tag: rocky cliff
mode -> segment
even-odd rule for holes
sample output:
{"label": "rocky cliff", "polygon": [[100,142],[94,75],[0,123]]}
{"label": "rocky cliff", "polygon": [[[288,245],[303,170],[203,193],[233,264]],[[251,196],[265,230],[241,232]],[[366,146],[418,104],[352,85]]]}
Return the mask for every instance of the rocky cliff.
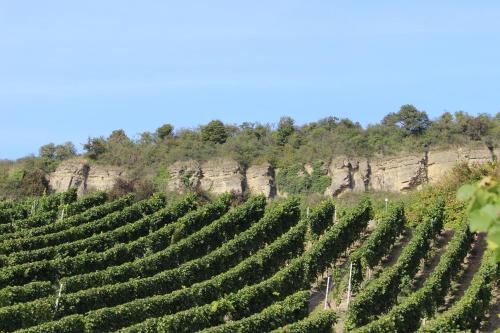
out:
{"label": "rocky cliff", "polygon": [[[371,160],[342,157],[333,158],[329,163],[327,173],[331,181],[324,194],[328,196],[338,196],[348,191],[361,192],[368,190],[398,192],[402,192],[421,187],[423,184],[435,182],[452,169],[457,162],[478,163],[494,159],[495,152],[488,149],[472,149],[464,147],[455,150],[429,151],[422,154],[376,158]],[[194,161],[179,161],[169,167],[170,179],[168,185],[168,190],[182,192],[197,190],[201,190],[217,194],[225,192],[243,193],[247,191],[253,194],[263,194],[269,198],[286,194],[282,189],[276,188],[275,181],[277,171],[270,164],[255,165],[245,169],[233,160],[219,159],[201,163]],[[115,167],[108,167],[91,165],[81,158],[63,162],[54,173],[49,176],[50,187],[57,192],[66,190],[71,187],[77,187],[80,194],[85,193],[91,189],[107,190],[112,187],[117,178],[126,176],[123,170]],[[311,166],[306,165],[305,169],[308,174],[312,172]]]}
{"label": "rocky cliff", "polygon": [[94,165],[90,165],[86,160],[79,158],[65,161],[61,163],[54,173],[49,175],[49,185],[52,190],[56,192],[61,192],[73,187],[78,188],[78,195],[81,195],[93,190],[110,190],[118,178],[126,176],[125,172],[119,168],[106,166]]}

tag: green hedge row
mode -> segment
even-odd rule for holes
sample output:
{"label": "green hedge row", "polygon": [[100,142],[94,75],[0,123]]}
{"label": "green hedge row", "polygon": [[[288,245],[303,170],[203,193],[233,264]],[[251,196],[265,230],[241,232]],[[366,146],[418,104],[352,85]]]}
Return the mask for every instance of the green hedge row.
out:
{"label": "green hedge row", "polygon": [[127,206],[131,205],[134,199],[133,195],[129,194],[114,201],[95,207],[91,208],[88,210],[79,214],[57,221],[51,224],[40,227],[36,227],[19,232],[4,234],[0,235],[0,242],[7,240],[9,240],[39,236],[61,231],[71,227],[76,226],[99,219],[115,211],[120,210]]}
{"label": "green hedge row", "polygon": [[[61,276],[66,276],[66,270],[71,273],[72,267],[64,267],[64,259],[59,260],[46,260],[7,267],[0,269],[0,288],[12,285],[20,285],[39,280],[54,280]],[[55,237],[51,237],[57,234],[48,235],[46,240],[50,242],[56,239],[60,242],[64,239],[70,241],[74,238],[80,236],[80,237],[96,228],[100,228],[104,224],[108,226],[117,224],[124,225],[132,221],[139,219],[145,215],[160,209],[164,202],[163,196],[157,196],[153,198],[124,209],[123,211],[111,214],[100,220],[98,226],[91,222],[79,227],[70,228],[66,232],[62,232]]]}
{"label": "green hedge row", "polygon": [[[181,229],[185,232],[193,232],[207,224],[221,217],[229,208],[231,197],[230,195],[222,195],[218,200],[184,216],[174,223],[168,224],[154,232],[129,243],[122,244],[118,244],[105,252],[84,254],[75,257],[63,259],[60,267],[66,267],[64,273],[69,274],[68,267],[72,269],[74,273],[90,268],[94,270],[99,269],[105,269],[111,266],[115,266],[128,261],[132,261],[151,253],[157,252],[169,246],[173,235],[176,230]],[[194,202],[194,196],[188,196],[175,205],[166,208],[144,219],[150,226],[155,225],[159,225],[161,221],[166,222],[171,221],[184,214],[191,206]],[[16,303],[16,300],[20,299],[24,301],[36,299],[49,296],[53,293],[46,294],[47,288],[43,288],[38,292],[30,286],[38,283],[36,282],[25,285],[26,289],[18,288],[13,292],[9,292],[6,296],[0,289],[0,304],[3,298],[7,298],[11,306]],[[4,299],[3,304],[8,303]]]}
{"label": "green hedge row", "polygon": [[6,225],[18,220],[27,218],[31,215],[47,212],[56,211],[62,206],[69,204],[77,200],[77,193],[76,189],[71,189],[65,192],[53,194],[39,198],[25,200],[18,203],[14,203],[7,208],[0,210],[0,232],[10,232],[10,226]]}
{"label": "green hedge row", "polygon": [[[104,203],[107,199],[107,194],[104,192],[97,192],[68,204],[63,204],[56,210],[39,214],[33,215],[25,219],[12,222],[13,231],[21,231],[25,229],[39,227],[52,223],[55,219],[60,218],[63,210],[64,210],[64,217],[67,217],[78,214],[94,206]],[[45,219],[39,217],[41,216],[46,216],[50,214],[51,218]]]}
{"label": "green hedge row", "polygon": [[[105,308],[88,313],[85,317],[87,329],[91,331],[113,331],[119,328],[137,323],[152,317],[157,317],[178,312],[197,305],[203,305],[222,297],[227,293],[236,291],[248,284],[254,283],[274,274],[289,260],[300,254],[303,250],[306,228],[302,226],[301,228],[294,229],[275,242],[240,263],[235,267],[206,281],[195,284],[189,288],[177,290],[169,294],[140,299],[112,308]],[[279,225],[286,223],[280,230],[296,223],[300,214],[298,201],[292,200],[273,209],[268,220],[280,221],[271,224]],[[267,229],[269,228],[269,224],[266,220]]]}
{"label": "green hedge row", "polygon": [[400,304],[391,309],[389,313],[363,327],[353,330],[358,333],[406,332],[412,332],[418,329],[420,325],[420,319],[425,315],[431,316],[435,311],[439,305],[443,303],[450,288],[453,277],[461,270],[463,261],[469,250],[473,241],[473,236],[469,229],[468,220],[464,219],[461,225],[450,242],[445,252],[441,257],[439,263],[426,280],[422,287],[408,297]]}
{"label": "green hedge row", "polygon": [[263,216],[267,199],[263,196],[257,196],[250,199],[246,202],[231,211],[218,220],[161,251],[129,263],[125,263],[119,266],[110,267],[105,270],[60,279],[67,293],[127,281],[133,278],[150,276],[162,271],[176,267],[183,263],[200,257],[225,243],[237,234],[251,226]]}
{"label": "green hedge row", "polygon": [[431,246],[431,242],[442,229],[444,216],[444,205],[443,201],[437,201],[430,210],[424,217],[422,222],[418,225],[412,238],[409,243],[405,246],[396,264],[386,270],[377,278],[371,281],[364,289],[359,292],[350,304],[347,313],[345,327],[351,329],[361,326],[373,320],[374,317],[386,310],[388,306],[395,303],[400,292],[400,287],[404,280],[413,277],[418,270],[422,259],[426,256]]}
{"label": "green hedge row", "polygon": [[[196,197],[193,195],[189,195],[179,202],[169,207],[163,208],[152,214],[135,220],[131,219],[128,223],[115,229],[78,240],[65,243],[54,246],[28,251],[22,251],[12,254],[6,258],[9,265],[20,265],[26,263],[33,263],[44,260],[52,260],[56,258],[64,258],[71,262],[72,259],[65,257],[72,257],[91,252],[95,253],[105,251],[118,244],[130,242],[160,229],[164,226],[179,218],[196,207]],[[228,201],[225,205],[225,208],[229,205]],[[76,257],[74,260],[79,261]]]}
{"label": "green hedge row", "polygon": [[353,264],[351,283],[353,287],[353,290],[357,290],[364,278],[364,274],[368,268],[373,269],[391,249],[396,239],[402,232],[406,222],[404,208],[402,202],[392,206],[386,216],[378,223],[376,227],[367,239],[363,243],[359,249],[355,250],[349,259]]}
{"label": "green hedge row", "polygon": [[492,297],[492,284],[498,276],[498,266],[493,261],[490,255],[485,252],[481,266],[474,276],[468,288],[461,299],[454,304],[446,311],[440,314],[431,321],[426,323],[425,327],[421,327],[418,332],[423,333],[445,333],[457,331],[468,330],[476,331],[480,328],[480,324],[490,304]]}
{"label": "green hedge row", "polygon": [[[236,320],[246,317],[258,312],[272,304],[299,290],[310,288],[310,284],[344,252],[359,236],[362,230],[366,228],[368,221],[374,216],[370,200],[362,200],[355,208],[345,213],[340,221],[326,231],[324,235],[303,255],[295,259],[283,269],[270,278],[257,284],[248,286],[237,292],[229,295],[210,304],[192,308],[175,314],[162,317],[149,319],[133,328],[151,332],[191,332],[224,323],[224,317],[230,317]],[[227,304],[227,307],[220,308],[220,304]]]}
{"label": "green hedge row", "polygon": [[115,212],[100,219],[51,234],[32,237],[4,241],[0,246],[0,253],[4,254],[8,254],[21,251],[35,250],[41,248],[53,246],[89,237],[94,234],[112,230],[127,223],[132,220],[136,220],[144,216],[152,213],[162,208],[165,204],[165,196],[160,194],[156,194],[152,197],[127,207],[121,211]]}
{"label": "green hedge row", "polygon": [[300,291],[288,297],[282,301],[275,303],[258,313],[237,321],[230,321],[225,324],[203,330],[200,332],[207,333],[245,333],[266,332],[294,322],[302,319],[307,316],[310,295],[309,291]]}
{"label": "green hedge row", "polygon": [[[285,259],[301,251],[304,241],[305,227],[296,228],[277,240],[290,226],[296,223],[297,218],[290,214],[280,214],[276,211],[270,211],[260,221],[230,241],[206,256],[194,261],[196,266],[191,265],[192,261],[171,270],[162,272],[152,277],[129,281],[124,283],[81,291],[62,298],[60,304],[60,310],[56,316],[60,317],[72,313],[83,313],[97,308],[109,307],[156,295],[163,295],[176,290],[184,290],[180,294],[185,295],[188,289],[184,289],[205,278],[209,279],[213,276],[205,272],[199,272],[199,265],[203,265],[208,270],[229,271],[225,273],[226,281],[230,281],[231,277],[236,276],[240,284],[257,279],[265,274],[264,269],[274,270],[274,267],[261,267],[267,265],[278,266]],[[259,252],[253,257],[244,260],[245,264],[240,263],[229,275],[230,266],[211,266],[217,263],[217,259],[230,256],[242,246],[252,249],[259,249],[269,242],[274,242],[269,247]],[[229,288],[229,284],[223,283],[221,287]],[[212,280],[210,283],[215,286]],[[198,285],[208,285],[202,283]]]}
{"label": "green hedge row", "polygon": [[[124,325],[140,321],[156,313],[161,314],[175,307],[189,307],[190,301],[196,295],[201,298],[203,292],[222,287],[219,282],[231,282],[229,278],[233,277],[237,280],[231,284],[244,284],[249,280],[259,278],[266,269],[275,270],[288,258],[292,257],[303,249],[305,227],[303,223],[300,228],[293,229],[270,245],[251,257],[252,261],[246,260],[229,272],[222,274],[226,279],[210,280],[186,289],[181,289],[171,294],[161,295],[170,289],[168,278],[176,278],[168,274],[160,274],[156,277],[137,280],[132,280],[128,283],[100,288],[91,289],[74,294],[67,295],[61,299],[61,312],[56,315],[61,316],[76,312],[84,312],[101,307],[105,308],[87,313],[84,317],[79,315],[75,316],[85,322],[86,329],[92,331],[106,331],[116,329]],[[257,248],[276,238],[292,225],[297,222],[299,214],[298,201],[292,200],[293,205],[289,204],[280,205],[280,209],[269,210],[262,219],[247,230],[241,233],[238,238],[247,240],[250,244],[256,242],[260,243]],[[235,250],[235,246],[227,246],[231,241],[219,249],[227,252]],[[57,325],[57,322],[50,322],[41,326],[47,327]],[[122,303],[129,302],[112,308],[112,303]],[[50,319],[51,312],[45,315]],[[101,295],[105,298],[100,299]],[[160,295],[153,297],[147,296]]]}
{"label": "green hedge row", "polygon": [[277,329],[270,332],[273,333],[333,333],[333,326],[337,320],[337,316],[335,312],[331,310],[324,310],[316,313],[312,314],[304,319]]}
{"label": "green hedge row", "polygon": [[1,240],[12,239],[14,235],[19,235],[28,228],[24,226],[30,225],[34,228],[37,226],[42,226],[51,223],[57,219],[57,211],[51,211],[47,212],[41,212],[23,219],[17,220],[8,224],[4,224],[0,225]]}
{"label": "green hedge row", "polygon": [[27,302],[31,301],[40,297],[46,297],[52,295],[56,293],[56,288],[51,282],[45,281],[39,282],[33,282],[29,284],[22,286],[12,286],[4,288],[0,290],[0,307],[5,307],[13,305],[19,303]]}
{"label": "green hedge row", "polygon": [[[0,322],[7,322],[9,330],[35,325],[45,321],[51,320],[54,316],[54,309],[50,306],[55,303],[56,298],[53,296],[47,298],[38,300],[33,302],[23,303],[8,307],[0,308]],[[72,294],[63,296],[59,302],[60,306],[57,315],[65,315],[81,311],[87,311],[98,305],[91,300],[87,303],[77,295],[75,298]],[[222,200],[210,205],[209,213],[219,215],[224,214],[220,210],[227,211],[230,200]],[[156,288],[161,287],[155,284],[151,284],[146,287],[145,292],[149,291],[154,294]],[[200,218],[216,218],[208,215],[206,210],[202,213],[198,214],[198,221]],[[192,201],[193,197],[189,196],[180,202]],[[102,291],[91,289],[90,294],[94,291],[99,294]],[[126,294],[121,297],[130,297],[130,294]],[[96,298],[99,299],[98,295],[92,295]],[[120,300],[111,298],[115,302]],[[2,328],[2,324],[0,324],[0,331]],[[176,211],[175,206],[172,211]],[[134,292],[133,288],[129,291]],[[105,303],[103,306],[107,306]]]}

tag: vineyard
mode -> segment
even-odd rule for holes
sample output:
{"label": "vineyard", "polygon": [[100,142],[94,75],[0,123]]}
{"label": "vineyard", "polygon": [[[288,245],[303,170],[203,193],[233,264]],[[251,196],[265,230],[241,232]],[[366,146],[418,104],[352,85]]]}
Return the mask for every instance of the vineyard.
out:
{"label": "vineyard", "polygon": [[463,211],[459,211],[460,221],[453,229],[446,228],[452,207],[438,197],[414,216],[417,221],[408,221],[404,202],[393,202],[379,210],[368,197],[360,199],[353,206],[341,207],[335,200],[325,200],[313,207],[307,207],[296,197],[268,202],[263,196],[254,196],[242,201],[227,193],[208,202],[191,193],[171,200],[161,193],[139,201],[131,194],[111,201],[103,191],[78,199],[75,191],[70,191],[17,202],[0,202],[0,332],[258,332],[326,332],[444,332],[477,330],[493,324],[498,270],[485,246],[484,235],[472,233]]}

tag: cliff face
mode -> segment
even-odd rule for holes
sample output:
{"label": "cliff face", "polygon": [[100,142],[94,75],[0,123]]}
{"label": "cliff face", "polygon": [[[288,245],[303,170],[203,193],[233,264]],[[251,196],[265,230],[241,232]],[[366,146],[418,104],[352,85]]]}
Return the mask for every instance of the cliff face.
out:
{"label": "cliff face", "polygon": [[125,176],[125,172],[119,168],[94,165],[90,166],[84,159],[73,159],[62,162],[56,170],[55,172],[49,175],[49,187],[56,192],[62,192],[74,187],[78,189],[78,195],[82,195],[92,190],[110,190],[118,178]]}
{"label": "cliff face", "polygon": [[[401,192],[420,188],[423,184],[436,182],[444,175],[450,171],[457,162],[478,163],[492,160],[496,152],[485,149],[476,149],[460,148],[456,150],[430,151],[420,155],[410,155],[382,158],[370,160],[341,157],[333,158],[328,167],[328,175],[332,180],[331,184],[326,190],[324,194],[328,196],[338,196],[346,192],[363,192],[367,190]],[[253,194],[263,194],[269,198],[286,194],[275,187],[275,175],[279,172],[268,164],[256,165],[245,169],[233,160],[217,159],[200,164],[195,161],[179,161],[169,167],[170,177],[167,189],[171,191],[183,192],[195,190],[201,190],[217,194],[225,192],[233,192],[239,194],[248,191]],[[120,168],[89,165],[84,159],[74,159],[62,163],[54,173],[49,176],[49,183],[52,189],[57,192],[64,191],[71,187],[77,187],[79,194],[83,194],[91,189],[110,190],[117,178],[127,176]],[[310,165],[304,167],[308,173],[312,172]]]}

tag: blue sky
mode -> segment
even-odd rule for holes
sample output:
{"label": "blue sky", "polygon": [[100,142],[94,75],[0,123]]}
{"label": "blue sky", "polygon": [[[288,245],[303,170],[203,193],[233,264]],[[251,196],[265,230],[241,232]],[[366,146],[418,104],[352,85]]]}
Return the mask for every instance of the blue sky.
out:
{"label": "blue sky", "polygon": [[131,137],[169,122],[177,128],[194,127],[215,118],[231,123],[251,121],[276,123],[281,115],[290,115],[300,124],[328,116],[348,117],[365,125],[379,121],[388,112],[397,111],[401,104],[411,103],[435,117],[445,111],[463,110],[473,114],[484,112],[494,114],[500,111],[500,3],[496,1],[298,1],[188,1],[114,1],[50,1],[0,0],[0,158],[16,158],[37,152],[39,145],[72,141],[79,147],[90,136],[108,135],[113,129],[123,128]]}

